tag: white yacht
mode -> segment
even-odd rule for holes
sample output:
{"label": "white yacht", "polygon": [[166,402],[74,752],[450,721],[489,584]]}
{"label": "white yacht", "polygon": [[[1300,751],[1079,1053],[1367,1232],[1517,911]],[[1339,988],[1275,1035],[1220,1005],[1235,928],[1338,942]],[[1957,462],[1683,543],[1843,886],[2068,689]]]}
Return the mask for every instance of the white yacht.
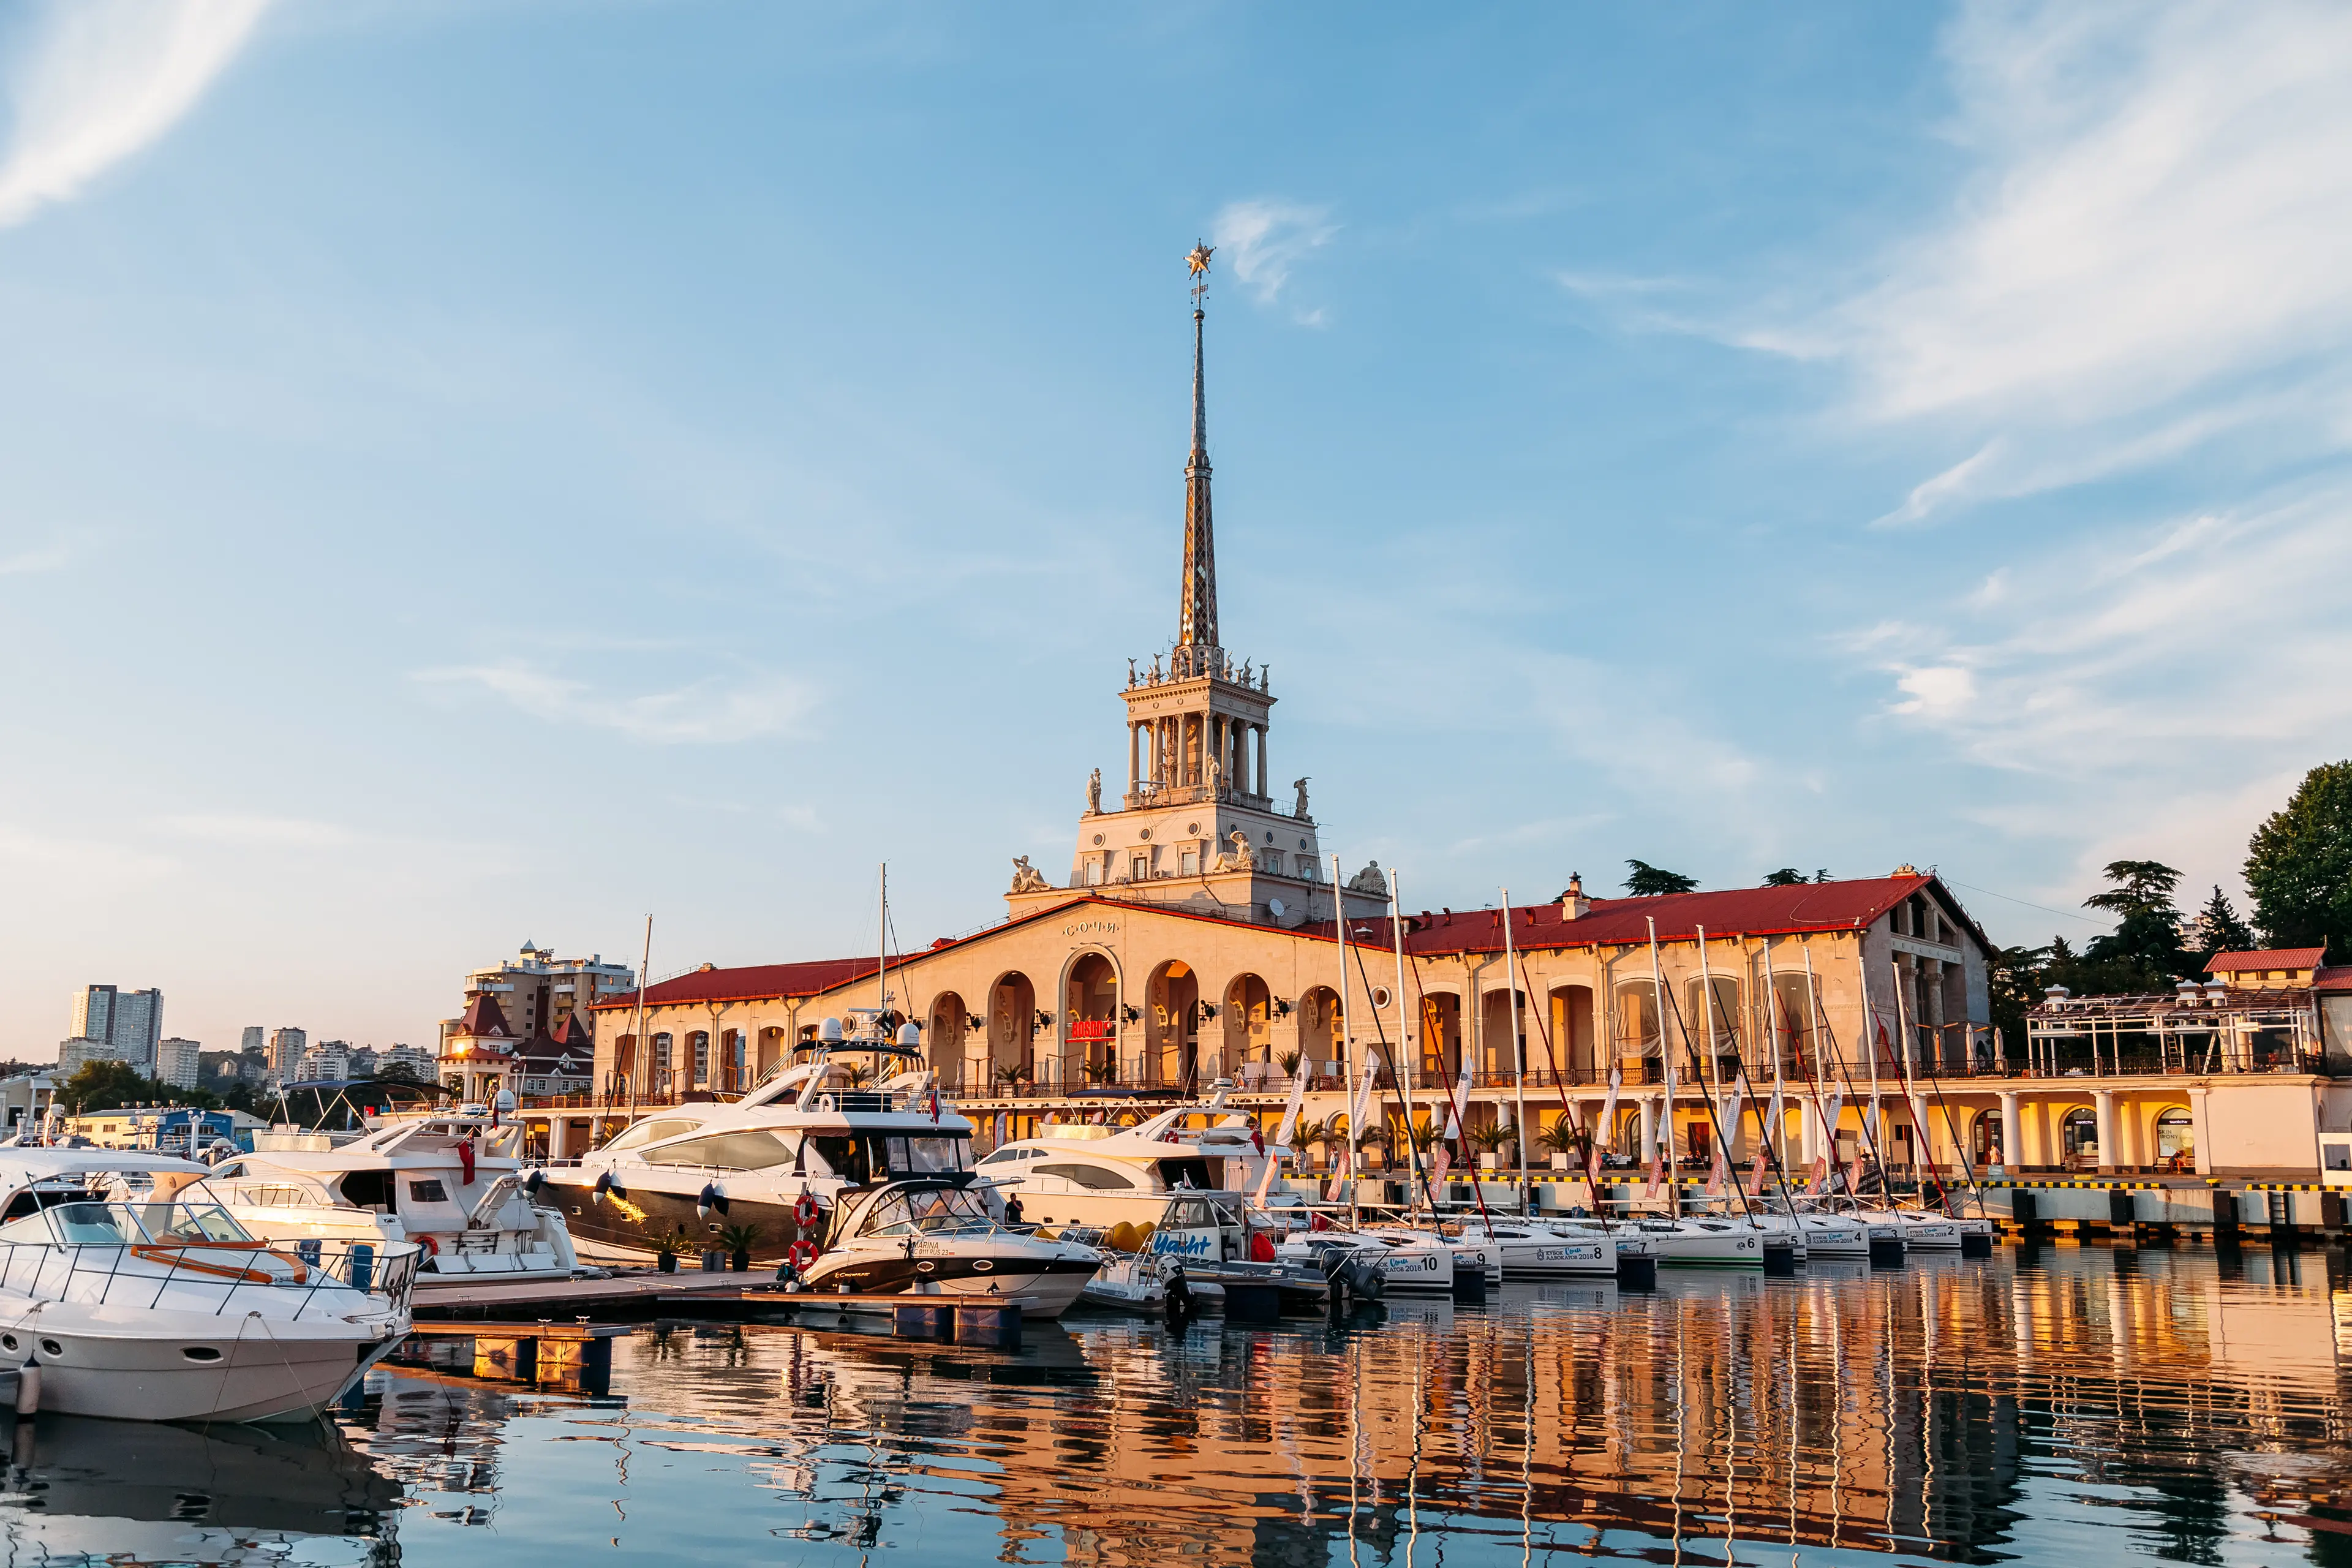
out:
{"label": "white yacht", "polygon": [[842,1201],[826,1249],[799,1271],[801,1289],[892,1294],[906,1292],[998,1296],[1020,1300],[1026,1318],[1055,1319],[1075,1302],[1104,1260],[1094,1247],[1040,1237],[1003,1226],[991,1215],[966,1174],[895,1180]]}
{"label": "white yacht", "polygon": [[488,1115],[436,1114],[374,1122],[357,1139],[325,1150],[275,1150],[236,1156],[216,1168],[207,1184],[247,1232],[271,1241],[297,1245],[315,1240],[415,1242],[425,1251],[421,1290],[468,1281],[568,1279],[578,1264],[571,1237],[561,1212],[533,1201],[533,1179],[521,1165],[520,1125],[494,1127]]}
{"label": "white yacht", "polygon": [[209,1173],[195,1163],[131,1151],[0,1146],[0,1368],[37,1381],[31,1395],[40,1409],[121,1419],[250,1421],[307,1418],[330,1405],[405,1336],[418,1248],[407,1244],[321,1247],[310,1257],[252,1237],[223,1205],[191,1192]]}
{"label": "white yacht", "polygon": [[[730,1225],[753,1227],[749,1248],[756,1260],[782,1261],[799,1242],[820,1246],[835,1207],[900,1177],[940,1177],[970,1184],[971,1122],[940,1100],[931,1071],[921,1064],[918,1030],[908,1024],[893,1037],[877,1010],[852,1010],[853,1026],[825,1018],[812,1059],[781,1068],[740,1101],[667,1108],[646,1116],[597,1151],[545,1170],[547,1194],[560,1206],[582,1256],[639,1263],[657,1253],[665,1237],[677,1249],[699,1249]],[[803,1198],[817,1212],[808,1224],[801,1218]]]}
{"label": "white yacht", "polygon": [[1131,1127],[1077,1124],[1047,1125],[1034,1137],[1008,1142],[984,1157],[976,1167],[999,1194],[1020,1197],[1024,1220],[1040,1225],[1129,1226],[1182,1229],[1188,1204],[1213,1194],[1237,1226],[1244,1195],[1258,1186],[1269,1162],[1286,1156],[1286,1148],[1264,1143],[1246,1116],[1223,1110],[1231,1081],[1219,1079],[1206,1103],[1175,1105]]}
{"label": "white yacht", "polygon": [[1465,1220],[1446,1228],[1462,1242],[1496,1249],[1501,1280],[1598,1275],[1614,1277],[1619,1267],[1616,1237],[1602,1229],[1568,1231],[1544,1222],[1494,1217]]}

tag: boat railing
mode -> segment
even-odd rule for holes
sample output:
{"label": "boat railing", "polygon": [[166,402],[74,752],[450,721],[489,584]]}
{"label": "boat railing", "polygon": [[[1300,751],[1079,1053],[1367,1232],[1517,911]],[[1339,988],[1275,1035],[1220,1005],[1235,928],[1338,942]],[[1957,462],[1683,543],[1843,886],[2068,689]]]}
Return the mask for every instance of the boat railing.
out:
{"label": "boat railing", "polygon": [[[351,1289],[405,1315],[423,1258],[418,1245],[309,1237],[290,1242],[182,1234],[136,1225],[117,1225],[117,1240],[77,1240],[62,1232],[48,1239],[0,1238],[0,1291],[95,1304],[160,1308],[168,1292],[202,1300],[216,1296],[215,1316],[254,1302],[258,1289],[281,1301],[292,1291],[301,1296],[289,1318],[298,1320],[314,1309],[340,1316],[349,1310],[348,1297],[318,1302],[320,1292],[331,1287]],[[157,1208],[152,1205],[85,1206]]]}

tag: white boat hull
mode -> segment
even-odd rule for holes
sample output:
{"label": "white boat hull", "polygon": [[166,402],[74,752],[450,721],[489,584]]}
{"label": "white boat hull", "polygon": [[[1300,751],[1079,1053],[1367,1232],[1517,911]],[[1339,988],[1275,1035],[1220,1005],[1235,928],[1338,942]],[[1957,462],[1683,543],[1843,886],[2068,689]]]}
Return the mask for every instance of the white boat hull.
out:
{"label": "white boat hull", "polygon": [[[401,1340],[398,1331],[373,1340],[352,1332],[320,1334],[307,1325],[238,1316],[152,1311],[91,1316],[89,1321],[73,1325],[57,1305],[28,1318],[29,1302],[0,1297],[0,1314],[26,1323],[14,1351],[0,1346],[0,1371],[21,1371],[28,1357],[37,1363],[41,1410],[125,1420],[250,1422],[306,1419],[332,1404]],[[219,1353],[218,1361],[192,1362],[185,1352],[190,1347]]]}

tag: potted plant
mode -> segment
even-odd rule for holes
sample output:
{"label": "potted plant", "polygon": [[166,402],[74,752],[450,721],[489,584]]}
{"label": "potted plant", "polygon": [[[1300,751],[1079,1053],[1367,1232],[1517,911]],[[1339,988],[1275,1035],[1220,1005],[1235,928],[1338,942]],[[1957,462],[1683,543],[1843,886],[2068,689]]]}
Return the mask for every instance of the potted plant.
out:
{"label": "potted plant", "polygon": [[1018,1064],[994,1068],[994,1078],[1003,1085],[1007,1094],[1017,1091],[1020,1085],[1029,1079],[1029,1068]]}
{"label": "potted plant", "polygon": [[1278,1059],[1286,1079],[1296,1079],[1303,1058],[1300,1052],[1294,1050],[1283,1054]]}
{"label": "potted plant", "polygon": [[733,1271],[749,1272],[751,1266],[752,1249],[761,1237],[761,1226],[756,1222],[740,1222],[728,1225],[719,1233],[720,1243],[729,1255]]}
{"label": "potted plant", "polygon": [[1554,1170],[1564,1171],[1571,1168],[1574,1158],[1582,1149],[1582,1140],[1563,1116],[1541,1130],[1538,1139],[1538,1144],[1550,1152],[1549,1163]]}
{"label": "potted plant", "polygon": [[[1334,1136],[1328,1121],[1322,1120],[1303,1121],[1294,1130],[1293,1147],[1302,1149],[1328,1148]],[[1310,1160],[1308,1169],[1312,1171],[1315,1163]]]}
{"label": "potted plant", "polygon": [[654,1242],[656,1268],[662,1273],[674,1273],[677,1271],[679,1255],[691,1240],[681,1227],[675,1227],[656,1237]]}
{"label": "potted plant", "polygon": [[1465,1139],[1477,1152],[1478,1163],[1481,1171],[1495,1172],[1500,1163],[1500,1151],[1509,1140],[1508,1131],[1500,1122],[1488,1122],[1468,1129]]}

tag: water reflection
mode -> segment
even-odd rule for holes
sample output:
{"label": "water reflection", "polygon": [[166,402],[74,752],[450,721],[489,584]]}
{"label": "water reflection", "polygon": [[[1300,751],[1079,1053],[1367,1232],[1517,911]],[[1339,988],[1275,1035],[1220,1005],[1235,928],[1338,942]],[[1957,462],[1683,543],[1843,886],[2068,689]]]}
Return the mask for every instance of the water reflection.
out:
{"label": "water reflection", "polygon": [[1511,1287],[1489,1308],[1399,1302],[1350,1324],[1228,1330],[1213,1319],[1178,1336],[1141,1321],[1074,1320],[1012,1354],[749,1326],[647,1331],[621,1346],[606,1400],[415,1370],[378,1374],[344,1444],[182,1434],[131,1459],[128,1427],[37,1452],[0,1513],[16,1562],[103,1549],[140,1561],[241,1562],[135,1532],[140,1521],[178,1529],[188,1475],[207,1474],[203,1524],[250,1527],[308,1561],[506,1563],[593,1553],[603,1561],[860,1561],[883,1549],[964,1563],[1527,1563],[1564,1552],[1603,1559],[1874,1563],[1906,1559],[2352,1563],[2342,1351],[2352,1303],[2327,1255],[2062,1248],[1885,1271],[1816,1269],[1790,1280],[1692,1275],[1622,1298],[1612,1286]]}

